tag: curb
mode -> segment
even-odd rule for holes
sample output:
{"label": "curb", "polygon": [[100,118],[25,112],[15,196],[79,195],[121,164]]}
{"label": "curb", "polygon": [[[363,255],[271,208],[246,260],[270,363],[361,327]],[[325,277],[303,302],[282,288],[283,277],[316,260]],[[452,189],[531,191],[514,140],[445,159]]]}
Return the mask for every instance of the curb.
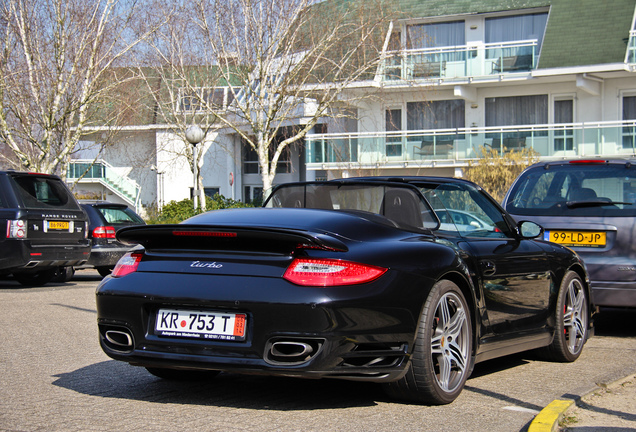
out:
{"label": "curb", "polygon": [[558,427],[558,423],[562,418],[564,413],[574,404],[574,400],[555,400],[548,405],[537,415],[528,428],[528,432],[552,432],[556,431]]}
{"label": "curb", "polygon": [[527,432],[554,432],[558,431],[558,423],[568,409],[579,402],[584,397],[591,394],[600,389],[608,387],[613,384],[618,383],[630,377],[635,372],[631,372],[620,378],[613,377],[588,389],[580,391],[575,394],[564,394],[563,396],[567,397],[571,396],[573,399],[556,399],[540,411],[528,427]]}

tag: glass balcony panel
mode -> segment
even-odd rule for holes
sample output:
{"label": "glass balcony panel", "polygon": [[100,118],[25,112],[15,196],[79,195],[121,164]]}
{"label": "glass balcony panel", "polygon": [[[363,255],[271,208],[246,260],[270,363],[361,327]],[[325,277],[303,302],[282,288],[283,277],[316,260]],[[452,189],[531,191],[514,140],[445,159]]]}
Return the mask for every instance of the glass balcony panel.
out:
{"label": "glass balcony panel", "polygon": [[478,128],[463,128],[448,130],[430,130],[404,131],[389,134],[385,132],[342,135],[313,135],[308,137],[309,152],[307,161],[311,170],[311,165],[317,163],[336,164],[344,162],[351,163],[391,163],[399,161],[409,162],[441,160],[464,161],[480,157],[483,150],[495,149],[501,153],[531,149],[541,157],[606,157],[631,155],[636,154],[636,120],[618,122],[580,123],[573,124],[510,126]]}
{"label": "glass balcony panel", "polygon": [[533,40],[484,44],[473,46],[461,46],[413,49],[389,52],[384,62],[382,75],[384,81],[410,80],[443,78],[445,79],[475,77],[518,72],[527,72],[535,68],[536,62],[538,40]]}

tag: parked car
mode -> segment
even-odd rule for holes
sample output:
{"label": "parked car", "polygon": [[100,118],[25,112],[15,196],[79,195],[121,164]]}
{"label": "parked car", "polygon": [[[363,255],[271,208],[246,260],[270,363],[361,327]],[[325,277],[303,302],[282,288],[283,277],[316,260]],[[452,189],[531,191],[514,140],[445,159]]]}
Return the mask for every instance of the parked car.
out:
{"label": "parked car", "polygon": [[504,199],[504,207],[518,220],[525,219],[534,221],[545,227],[545,240],[565,245],[576,251],[586,263],[590,276],[594,303],[600,306],[636,307],[636,165],[634,160],[570,160],[538,163],[525,170],[515,181]]}
{"label": "parked car", "polygon": [[131,247],[116,240],[116,233],[120,228],[135,225],[146,225],[142,218],[126,205],[104,201],[87,201],[81,200],[80,204],[87,214],[89,219],[88,236],[91,241],[91,252],[90,257],[86,265],[95,268],[102,277],[109,275],[118,261]]}
{"label": "parked car", "polygon": [[464,231],[477,230],[491,230],[495,228],[490,225],[474,214],[468,211],[441,209],[434,209],[439,219],[442,227],[446,224],[454,224],[456,229]]}
{"label": "parked car", "polygon": [[[542,236],[542,228],[529,220],[517,223],[480,187],[460,179],[414,177],[410,178],[369,178],[287,184],[276,187],[262,208],[221,210],[198,215],[180,224],[123,228],[116,234],[119,241],[136,246],[99,285],[96,295],[100,344],[109,357],[145,368],[152,374],[167,379],[208,379],[219,371],[314,378],[336,378],[383,383],[388,394],[397,399],[435,404],[450,403],[459,395],[476,362],[531,349],[543,349],[548,358],[559,361],[576,361],[589,335],[592,308],[587,273],[579,257],[567,247],[534,239]],[[446,208],[477,213],[489,229],[462,228],[450,223],[443,228],[434,210]]]}
{"label": "parked car", "polygon": [[84,264],[90,255],[90,242],[87,238],[87,216],[59,176],[13,171],[0,171],[0,224],[5,231],[5,236],[0,237],[0,275],[12,274],[15,280],[24,285],[33,286],[47,284],[56,274],[61,282],[65,279],[72,266]]}

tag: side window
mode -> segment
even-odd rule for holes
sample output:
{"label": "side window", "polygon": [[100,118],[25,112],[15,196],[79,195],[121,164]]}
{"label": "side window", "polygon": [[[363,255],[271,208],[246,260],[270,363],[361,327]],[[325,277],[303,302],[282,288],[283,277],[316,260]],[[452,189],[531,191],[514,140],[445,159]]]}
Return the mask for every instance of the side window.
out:
{"label": "side window", "polygon": [[433,190],[424,188],[422,191],[433,207],[441,223],[439,230],[466,236],[493,237],[501,238],[506,237],[507,225],[498,209],[482,194],[478,190],[457,185],[440,185]]}

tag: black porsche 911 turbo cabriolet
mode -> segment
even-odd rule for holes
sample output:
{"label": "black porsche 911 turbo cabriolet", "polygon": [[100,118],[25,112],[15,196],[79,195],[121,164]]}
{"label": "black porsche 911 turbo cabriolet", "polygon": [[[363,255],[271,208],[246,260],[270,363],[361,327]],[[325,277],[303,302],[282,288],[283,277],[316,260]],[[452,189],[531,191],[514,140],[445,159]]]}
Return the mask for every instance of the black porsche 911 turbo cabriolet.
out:
{"label": "black porsche 911 turbo cabriolet", "polygon": [[[167,379],[208,378],[221,371],[313,378],[335,378],[381,382],[389,395],[397,399],[430,404],[450,403],[459,395],[476,362],[538,348],[551,360],[571,362],[578,358],[591,331],[590,287],[584,264],[572,250],[540,239],[543,228],[530,221],[515,222],[488,194],[471,182],[451,178],[409,177],[405,178],[365,178],[284,184],[275,188],[262,208],[212,211],[178,224],[122,228],[116,235],[121,242],[139,245],[124,257],[97,289],[98,322],[101,346],[109,357],[144,367],[152,374]],[[454,221],[453,214],[472,215],[481,224]]]}

